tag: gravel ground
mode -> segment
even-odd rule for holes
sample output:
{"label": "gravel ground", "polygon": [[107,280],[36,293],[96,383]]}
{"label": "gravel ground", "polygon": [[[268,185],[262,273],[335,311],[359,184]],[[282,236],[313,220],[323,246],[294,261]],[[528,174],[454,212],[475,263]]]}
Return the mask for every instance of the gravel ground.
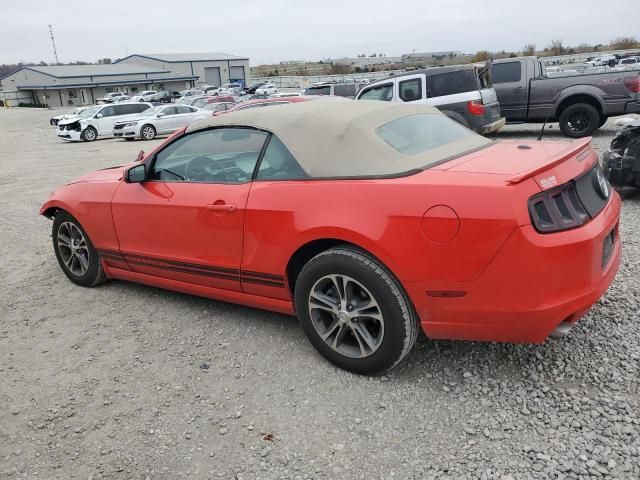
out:
{"label": "gravel ground", "polygon": [[[59,142],[47,122],[51,112],[17,109],[0,111],[0,207],[3,212],[0,265],[0,478],[57,479],[335,479],[453,479],[640,478],[640,323],[640,200],[625,200],[622,217],[623,262],[616,281],[607,294],[565,339],[536,346],[419,340],[409,359],[384,378],[364,378],[336,369],[314,352],[293,318],[122,282],[112,282],[91,290],[72,285],[59,269],[51,249],[50,223],[36,213],[51,189],[82,173],[132,160],[140,148],[155,145],[105,140],[86,145]],[[501,138],[534,138],[540,126],[506,127]],[[606,148],[615,129],[609,123],[593,141],[600,152]],[[546,137],[558,137],[555,125]]]}

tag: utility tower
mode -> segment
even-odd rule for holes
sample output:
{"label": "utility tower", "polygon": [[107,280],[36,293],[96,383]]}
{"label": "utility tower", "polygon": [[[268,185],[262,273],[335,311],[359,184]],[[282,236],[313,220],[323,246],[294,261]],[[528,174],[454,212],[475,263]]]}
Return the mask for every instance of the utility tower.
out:
{"label": "utility tower", "polygon": [[48,27],[49,27],[50,36],[52,43],[54,53],[56,64],[59,64],[59,61],[56,48],[55,41],[52,29],[52,27],[49,23]]}

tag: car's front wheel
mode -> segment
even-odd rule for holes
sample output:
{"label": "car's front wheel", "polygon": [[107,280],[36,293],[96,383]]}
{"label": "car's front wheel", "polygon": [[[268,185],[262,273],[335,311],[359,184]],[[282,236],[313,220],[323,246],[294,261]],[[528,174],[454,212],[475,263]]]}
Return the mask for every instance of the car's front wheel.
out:
{"label": "car's front wheel", "polygon": [[61,211],[55,217],[52,230],[53,248],[60,267],[70,280],[79,285],[90,287],[106,281],[106,277],[96,251],[87,234],[77,220],[67,212]]}
{"label": "car's front wheel", "polygon": [[97,137],[97,132],[94,127],[88,126],[81,134],[81,138],[83,141],[90,142],[95,141]]}
{"label": "car's front wheel", "polygon": [[399,283],[387,269],[375,259],[361,250],[346,246],[333,248],[318,254],[304,266],[298,277],[295,288],[295,305],[297,314],[306,335],[314,347],[328,360],[339,367],[359,374],[372,375],[381,374],[397,365],[408,353],[417,339],[418,323],[414,309]]}
{"label": "car's front wheel", "polygon": [[147,124],[147,125],[142,126],[140,135],[143,140],[150,140],[154,139],[156,135],[156,131],[155,128],[151,125]]}

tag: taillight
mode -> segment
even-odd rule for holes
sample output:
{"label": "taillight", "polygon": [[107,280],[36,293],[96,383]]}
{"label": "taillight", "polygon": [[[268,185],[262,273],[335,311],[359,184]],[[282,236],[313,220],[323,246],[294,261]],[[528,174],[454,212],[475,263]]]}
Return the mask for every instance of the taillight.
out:
{"label": "taillight", "polygon": [[481,101],[475,100],[473,100],[468,102],[467,107],[468,105],[468,111],[470,114],[480,116],[480,115],[484,116],[485,114],[485,109],[486,111],[484,104],[483,105]]}
{"label": "taillight", "polygon": [[635,76],[637,77],[625,77],[624,79],[624,83],[626,87],[630,90],[635,93],[640,93],[640,76]]}
{"label": "taillight", "polygon": [[540,193],[530,198],[528,203],[530,215],[534,226],[539,233],[550,233],[578,227],[585,223],[590,217],[577,195],[575,182],[572,181],[557,188]]}

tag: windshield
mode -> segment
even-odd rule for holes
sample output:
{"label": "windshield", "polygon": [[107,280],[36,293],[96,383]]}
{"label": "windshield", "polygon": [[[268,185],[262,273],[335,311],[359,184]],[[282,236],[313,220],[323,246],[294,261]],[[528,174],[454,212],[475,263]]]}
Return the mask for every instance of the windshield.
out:
{"label": "windshield", "polygon": [[80,118],[88,118],[94,115],[101,107],[97,106],[98,107],[91,107],[84,110],[78,114],[79,119]]}

